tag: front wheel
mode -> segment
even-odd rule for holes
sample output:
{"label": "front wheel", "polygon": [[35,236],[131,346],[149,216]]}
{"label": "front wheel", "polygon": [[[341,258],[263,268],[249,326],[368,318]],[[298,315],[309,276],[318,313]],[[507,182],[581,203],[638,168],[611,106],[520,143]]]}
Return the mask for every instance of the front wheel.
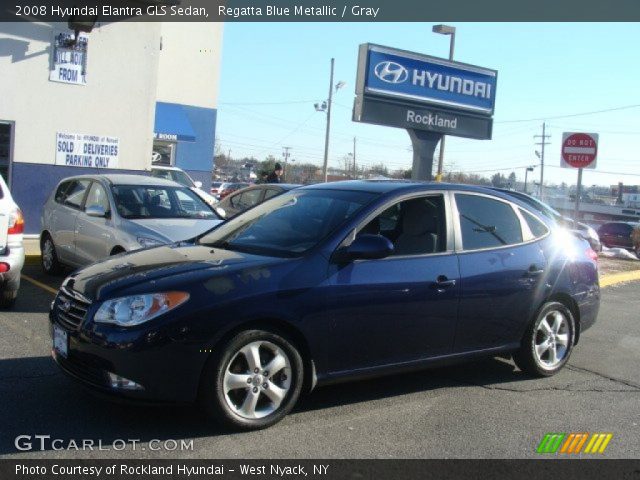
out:
{"label": "front wheel", "polygon": [[50,275],[58,275],[62,270],[62,266],[59,262],[55,246],[52,239],[49,235],[45,235],[41,247],[41,262],[44,272]]}
{"label": "front wheel", "polygon": [[278,422],[293,408],[299,397],[303,382],[303,363],[300,353],[293,344],[283,336],[268,331],[258,330],[248,330],[240,333],[228,342],[217,355],[210,360],[204,370],[202,381],[201,399],[207,414],[225,425],[235,429],[246,430],[254,430],[268,427]]}
{"label": "front wheel", "polygon": [[527,331],[519,350],[514,356],[515,363],[521,370],[531,375],[541,377],[551,376],[558,372],[568,361],[573,346],[575,335],[575,323],[572,313],[564,304],[557,302],[549,302],[543,305],[536,318]]}

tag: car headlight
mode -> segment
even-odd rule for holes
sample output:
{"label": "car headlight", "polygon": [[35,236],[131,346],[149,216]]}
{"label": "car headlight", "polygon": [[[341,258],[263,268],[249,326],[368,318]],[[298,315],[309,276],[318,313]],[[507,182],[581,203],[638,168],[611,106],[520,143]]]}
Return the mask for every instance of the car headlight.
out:
{"label": "car headlight", "polygon": [[190,297],[188,293],[184,292],[165,292],[163,293],[143,294],[123,297],[105,301],[99,308],[94,317],[94,321],[98,323],[108,323],[123,326],[134,326],[144,323],[177,307],[186,302]]}
{"label": "car headlight", "polygon": [[137,237],[137,241],[143,248],[147,248],[152,247],[163,245],[163,242],[160,241],[152,238],[146,237]]}

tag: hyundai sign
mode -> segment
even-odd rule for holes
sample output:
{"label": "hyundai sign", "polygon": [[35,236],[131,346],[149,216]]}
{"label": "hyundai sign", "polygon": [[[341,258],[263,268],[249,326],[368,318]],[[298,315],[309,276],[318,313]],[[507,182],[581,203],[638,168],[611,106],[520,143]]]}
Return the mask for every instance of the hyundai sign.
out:
{"label": "hyundai sign", "polygon": [[437,58],[374,45],[368,45],[364,92],[376,95],[387,96],[439,106],[465,110],[492,116],[494,111],[497,71]]}
{"label": "hyundai sign", "polygon": [[[491,138],[492,124],[491,117],[494,111],[497,79],[497,72],[493,70],[406,51],[370,44],[362,44],[360,48],[354,117],[355,121],[426,130],[465,137],[482,139]],[[386,118],[380,115],[383,110],[387,112]]]}

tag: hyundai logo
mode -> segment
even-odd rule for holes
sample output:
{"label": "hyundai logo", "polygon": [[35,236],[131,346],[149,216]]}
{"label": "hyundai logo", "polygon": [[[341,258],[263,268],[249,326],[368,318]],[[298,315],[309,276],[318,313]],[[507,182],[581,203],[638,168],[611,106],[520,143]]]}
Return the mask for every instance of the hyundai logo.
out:
{"label": "hyundai logo", "polygon": [[384,61],[377,64],[374,69],[375,75],[381,80],[388,83],[396,84],[405,82],[408,77],[408,70],[400,64],[389,61]]}
{"label": "hyundai logo", "polygon": [[72,305],[70,300],[64,300],[60,305],[60,309],[64,312],[66,313],[70,311]]}

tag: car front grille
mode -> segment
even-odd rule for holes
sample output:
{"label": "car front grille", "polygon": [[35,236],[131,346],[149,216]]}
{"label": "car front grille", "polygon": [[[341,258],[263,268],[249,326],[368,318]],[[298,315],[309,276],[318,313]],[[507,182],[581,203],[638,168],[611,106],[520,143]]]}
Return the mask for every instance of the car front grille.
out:
{"label": "car front grille", "polygon": [[55,359],[60,366],[66,371],[76,377],[84,381],[95,385],[104,387],[107,386],[107,378],[106,371],[88,363],[80,361],[72,357],[66,358],[59,354],[55,353]]}
{"label": "car front grille", "polygon": [[63,288],[59,292],[55,304],[55,314],[60,324],[67,329],[73,331],[78,331],[82,323],[86,316],[90,303],[87,299],[83,298],[78,294]]}

